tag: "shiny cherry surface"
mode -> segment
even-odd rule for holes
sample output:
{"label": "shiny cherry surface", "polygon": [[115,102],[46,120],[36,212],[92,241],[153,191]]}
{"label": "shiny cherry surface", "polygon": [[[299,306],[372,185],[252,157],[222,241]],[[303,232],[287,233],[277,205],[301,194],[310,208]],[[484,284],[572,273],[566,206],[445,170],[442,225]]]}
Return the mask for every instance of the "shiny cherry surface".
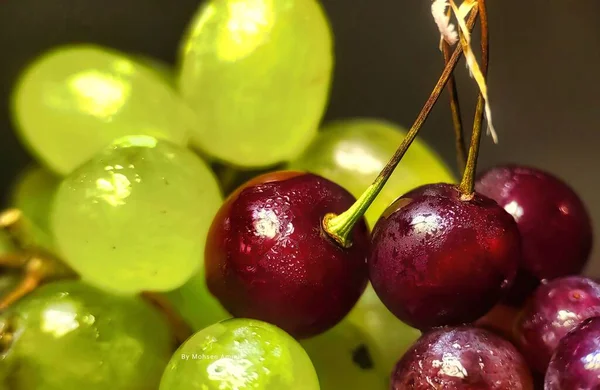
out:
{"label": "shiny cherry surface", "polygon": [[328,213],[340,214],[353,204],[355,198],[340,186],[317,175],[292,172],[279,172],[264,175],[254,179],[233,193],[226,201],[214,219],[207,241],[205,261],[207,283],[210,290],[230,313],[237,317],[254,318],[274,324],[298,338],[309,337],[323,332],[338,323],[354,306],[365,288],[367,281],[366,257],[369,245],[368,231],[363,219],[353,230],[351,247],[345,250],[323,233],[321,226],[323,217]]}
{"label": "shiny cherry surface", "polygon": [[586,320],[561,340],[550,362],[545,378],[545,390],[595,390],[600,389],[600,317],[594,317]]}
{"label": "shiny cherry surface", "polygon": [[586,319],[600,315],[600,285],[590,279],[579,276],[573,276],[553,280],[545,284],[540,285],[525,308],[517,323],[516,330],[519,346],[531,367],[539,372],[544,373],[554,351],[562,338],[569,332]]}
{"label": "shiny cherry surface", "polygon": [[512,165],[494,167],[481,174],[476,183],[476,190],[494,200],[514,217],[517,222],[522,238],[522,250],[523,256],[520,274],[514,288],[520,291],[511,294],[511,300],[517,303],[526,299],[536,286],[530,279],[538,280],[549,279],[580,273],[588,260],[592,245],[593,234],[589,215],[579,196],[565,183],[549,173],[534,168]]}
{"label": "shiny cherry surface", "polygon": [[391,383],[391,390],[431,390],[436,389],[455,390],[529,390],[533,388],[531,376],[523,358],[512,344],[487,330],[465,326],[453,328],[438,328],[425,333],[401,359],[392,374]]}
{"label": "shiny cherry surface", "polygon": [[370,255],[368,261],[371,282],[382,302],[400,319],[410,325],[422,329],[443,325],[452,325],[475,321],[489,311],[504,294],[515,276],[520,251],[518,230],[513,218],[489,198],[477,194],[470,200],[462,200],[457,188],[449,184],[432,184],[415,189],[396,201],[386,211],[374,228]]}

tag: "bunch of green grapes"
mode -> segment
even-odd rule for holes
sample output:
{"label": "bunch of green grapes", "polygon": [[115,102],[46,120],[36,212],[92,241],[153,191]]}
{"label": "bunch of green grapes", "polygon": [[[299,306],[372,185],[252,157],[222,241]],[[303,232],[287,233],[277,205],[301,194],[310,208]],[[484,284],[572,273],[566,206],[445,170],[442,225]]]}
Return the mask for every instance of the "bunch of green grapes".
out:
{"label": "bunch of green grapes", "polygon": [[261,321],[246,319],[230,319],[210,326],[195,334],[182,345],[174,354],[163,375],[159,390],[319,390],[319,382],[311,361],[299,343],[279,328]]}
{"label": "bunch of green grapes", "polygon": [[129,136],[116,141],[76,170],[63,181],[55,197],[51,221],[56,243],[65,261],[90,284],[111,291],[123,293],[135,293],[143,290],[158,291],[170,291],[183,285],[201,266],[206,238],[211,221],[222,201],[219,187],[213,174],[205,163],[190,151],[170,143],[148,136]]}
{"label": "bunch of green grapes", "polygon": [[108,49],[90,45],[77,45],[58,48],[40,57],[23,73],[13,93],[13,122],[24,143],[42,163],[59,174],[68,174],[116,138],[134,134],[143,134],[185,145],[188,141],[190,130],[196,126],[193,114],[165,79],[150,68],[121,53]]}
{"label": "bunch of green grapes", "polygon": [[103,292],[77,281],[48,283],[17,303],[0,316],[2,359],[0,363],[0,390],[140,390],[157,389],[161,374],[168,362],[173,348],[173,342],[168,325],[157,311],[139,298],[114,296]]}
{"label": "bunch of green grapes", "polygon": [[194,145],[209,155],[233,165],[245,167],[263,167],[284,161],[300,153],[311,140],[316,132],[327,102],[333,65],[332,36],[326,16],[316,0],[211,0],[204,4],[192,21],[181,48],[179,88],[183,96],[197,115],[198,123],[192,138]]}
{"label": "bunch of green grapes", "polygon": [[[325,126],[301,156],[288,165],[289,169],[308,171],[320,175],[333,181],[344,187],[356,197],[360,196],[373,181],[394,153],[404,138],[406,131],[397,125],[377,119],[369,118],[358,118],[333,122]],[[452,183],[456,180],[450,170],[435,152],[417,137],[411,146],[381,192],[366,213],[367,220],[372,228],[387,207],[396,199],[405,193],[421,185],[440,182]]]}

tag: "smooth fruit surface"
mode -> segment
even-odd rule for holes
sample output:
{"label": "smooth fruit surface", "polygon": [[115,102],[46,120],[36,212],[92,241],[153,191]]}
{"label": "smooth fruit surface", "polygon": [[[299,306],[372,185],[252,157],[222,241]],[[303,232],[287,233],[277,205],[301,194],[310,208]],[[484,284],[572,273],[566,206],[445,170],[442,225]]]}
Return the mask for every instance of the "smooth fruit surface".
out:
{"label": "smooth fruit surface", "polygon": [[319,390],[319,382],[313,366],[309,358],[297,341],[277,327],[260,321],[245,319],[231,319],[213,325],[195,334],[189,339],[175,352],[164,373],[159,390]]}
{"label": "smooth fruit surface", "polygon": [[173,341],[167,324],[159,313],[139,298],[119,297],[104,293],[77,281],[49,283],[38,289],[3,313],[0,319],[4,334],[9,333],[13,335],[12,340],[5,348],[0,365],[0,388],[8,390],[107,390],[146,390],[158,387],[161,373],[171,357]]}
{"label": "smooth fruit surface", "polygon": [[328,97],[333,63],[332,38],[328,22],[318,2],[314,0],[212,0],[204,4],[192,21],[182,46],[180,62],[179,87],[182,95],[196,113],[199,121],[192,138],[194,144],[207,154],[237,166],[250,167],[261,167],[284,161],[300,153],[316,133]]}
{"label": "smooth fruit surface", "polygon": [[[373,181],[393,155],[405,136],[406,130],[392,123],[370,118],[358,118],[331,122],[324,126],[303,154],[289,164],[289,170],[303,170],[320,175],[342,186],[358,198]],[[417,138],[406,153],[380,193],[367,211],[365,216],[370,226],[373,227],[383,212],[395,199],[411,190],[424,184],[440,182],[454,182],[455,178],[449,169],[437,154],[424,143],[421,139]]]}
{"label": "smooth fruit surface", "polygon": [[142,134],[164,139],[183,145],[187,143],[190,130],[195,127],[193,115],[171,87],[153,70],[116,51],[91,45],[76,45],[58,48],[37,59],[24,73],[16,86],[13,97],[13,118],[16,128],[24,143],[47,167],[60,174],[68,174],[114,140],[127,135]]}
{"label": "smooth fruit surface", "polygon": [[595,390],[600,388],[600,317],[595,317],[585,321],[564,337],[560,342],[549,365],[545,378],[545,390]]}
{"label": "smooth fruit surface", "polygon": [[468,327],[458,327],[456,328],[439,328],[424,334],[417,342],[401,359],[392,375],[392,390],[429,390],[433,389],[456,390],[532,390],[532,380],[525,361],[515,348],[507,341],[486,330]]}
{"label": "smooth fruit surface", "polygon": [[589,259],[593,237],[590,217],[579,196],[564,182],[551,174],[534,168],[512,165],[494,167],[481,174],[476,183],[476,190],[493,199],[516,219],[522,238],[522,258],[520,282],[514,286],[519,292],[512,295],[513,301],[523,301],[536,286],[526,280],[533,278],[539,280],[556,278],[580,273]]}
{"label": "smooth fruit surface", "polygon": [[135,293],[143,290],[156,291],[167,291],[180,287],[197,272],[202,263],[205,241],[211,220],[221,203],[221,195],[216,179],[206,164],[190,151],[170,143],[147,136],[130,136],[118,140],[66,178],[61,185],[55,197],[52,218],[52,225],[57,244],[65,260],[83,279],[100,288],[123,293]]}
{"label": "smooth fruit surface", "polygon": [[322,232],[322,218],[328,213],[341,213],[350,207],[356,199],[340,186],[324,178],[311,174],[283,171],[258,177],[236,191],[228,198],[215,217],[208,236],[205,259],[207,283],[210,290],[230,313],[237,317],[260,319],[276,325],[296,337],[310,337],[333,327],[351,310],[364,290],[367,282],[366,258],[369,242],[366,224],[362,221],[354,228],[352,236],[353,245],[345,250]]}
{"label": "smooth fruit surface", "polygon": [[595,316],[600,316],[600,285],[590,279],[579,276],[574,276],[556,279],[540,286],[529,301],[518,321],[516,329],[519,345],[530,366],[543,374],[554,351],[562,338],[569,332],[586,319]]}
{"label": "smooth fruit surface", "polygon": [[410,325],[420,329],[443,325],[452,325],[474,321],[484,315],[503,297],[514,278],[520,253],[519,235],[513,218],[489,198],[474,193],[472,200],[462,200],[457,188],[449,184],[433,184],[418,188],[400,198],[389,207],[374,228],[371,251],[368,262],[371,283],[384,304],[400,319]]}

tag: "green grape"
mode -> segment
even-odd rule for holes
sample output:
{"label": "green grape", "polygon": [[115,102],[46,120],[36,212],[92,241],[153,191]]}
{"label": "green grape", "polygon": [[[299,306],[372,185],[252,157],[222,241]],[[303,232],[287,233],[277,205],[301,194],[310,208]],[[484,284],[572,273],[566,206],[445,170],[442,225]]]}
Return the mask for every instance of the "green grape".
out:
{"label": "green grape", "polygon": [[348,322],[353,324],[367,334],[371,336],[374,341],[374,345],[383,358],[382,363],[383,371],[389,376],[398,360],[415,341],[420,337],[421,333],[417,330],[403,323],[388,310],[380,300],[370,284],[369,284],[357,304],[341,324]]}
{"label": "green grape", "polygon": [[148,136],[130,136],[118,140],[75,171],[64,180],[56,194],[51,219],[55,240],[65,261],[90,284],[104,289],[121,293],[135,293],[143,290],[156,291],[169,291],[181,286],[195,274],[202,262],[206,237],[213,217],[221,204],[222,199],[216,179],[206,164],[189,150]]}
{"label": "green grape", "polygon": [[383,366],[383,359],[380,355],[378,348],[371,336],[349,321],[344,320],[333,328],[322,334],[301,342],[312,361],[317,372],[322,390],[337,390],[341,389],[348,390],[389,390],[389,378],[391,371],[386,371]]}
{"label": "green grape", "polygon": [[13,118],[19,134],[25,144],[45,165],[60,174],[68,174],[116,138],[134,134],[149,135],[183,145],[187,144],[190,129],[196,126],[193,114],[169,84],[151,68],[141,64],[118,52],[91,45],[65,46],[52,51],[39,58],[24,72],[13,93]]}
{"label": "green grape", "polygon": [[60,179],[42,167],[32,166],[27,169],[18,179],[13,189],[10,202],[11,206],[20,209],[29,224],[28,232],[36,245],[52,250],[54,246],[50,228],[50,212],[55,193],[60,183]]}
{"label": "green grape", "polygon": [[170,303],[174,306],[177,311],[192,328],[195,332],[201,330],[208,326],[231,317],[231,315],[224,309],[216,298],[211,294],[206,285],[204,270],[202,266],[199,271],[188,281],[181,287],[165,294]]}
{"label": "green grape", "polygon": [[77,280],[45,284],[17,303],[0,316],[2,331],[13,335],[12,339],[3,337],[3,353],[0,362],[0,390],[149,390],[158,388],[161,373],[167,365],[172,352],[173,341],[168,325],[161,315],[138,297],[121,297],[104,293]]}
{"label": "green grape", "polygon": [[161,390],[319,390],[318,379],[310,359],[297,341],[280,329],[270,324],[256,320],[242,319],[230,319],[210,326],[195,334],[178,349],[171,359],[163,375],[160,386]]}
{"label": "green grape", "polygon": [[12,251],[12,246],[9,239],[6,236],[4,232],[0,231],[0,255],[8,253]]}
{"label": "green grape", "polygon": [[333,65],[332,36],[326,17],[316,0],[209,0],[197,13],[183,42],[180,63],[179,88],[183,96],[197,115],[200,124],[192,135],[192,143],[202,151],[232,165],[246,167],[263,167],[287,160],[300,153],[315,135],[327,102]]}
{"label": "green grape", "polygon": [[[334,122],[324,127],[311,144],[299,158],[289,164],[288,169],[303,170],[318,174],[335,182],[344,187],[358,198],[374,180],[402,142],[406,131],[394,125],[380,120],[366,118],[364,119],[352,119]],[[372,227],[386,208],[398,197],[420,185],[439,182],[454,182],[455,178],[445,164],[424,142],[417,138],[411,146],[377,198],[366,213],[367,222]]]}
{"label": "green grape", "polygon": [[19,283],[21,281],[21,277],[19,272],[9,272],[3,271],[0,275],[0,297],[4,297],[8,293],[12,291]]}

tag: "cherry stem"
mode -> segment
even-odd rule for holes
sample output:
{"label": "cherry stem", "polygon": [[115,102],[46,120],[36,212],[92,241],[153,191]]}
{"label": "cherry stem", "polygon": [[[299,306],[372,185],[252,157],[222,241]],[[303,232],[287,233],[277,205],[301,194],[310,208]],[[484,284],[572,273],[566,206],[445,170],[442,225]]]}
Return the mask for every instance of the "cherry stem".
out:
{"label": "cherry stem", "polygon": [[[449,92],[451,113],[453,124],[455,139],[455,144],[457,156],[457,161],[459,172],[464,172],[467,159],[467,152],[463,132],[463,127],[457,87],[455,81],[454,75],[451,75],[447,87]],[[451,56],[451,47],[446,41],[442,41],[442,48],[445,64],[447,64]]]}
{"label": "cherry stem", "polygon": [[[337,215],[332,213],[325,215],[322,222],[322,227],[325,232],[342,247],[347,248],[352,245],[350,235],[356,223],[362,218],[364,214],[378,195],[408,149],[416,137],[424,122],[427,118],[447,83],[463,52],[461,45],[458,45],[449,60],[446,64],[438,81],[411,128],[407,133],[403,141],[395,153],[374,181],[367,189],[349,209],[341,214]],[[471,30],[475,23],[479,9],[475,8],[471,13],[467,22],[467,27]]]}
{"label": "cherry stem", "polygon": [[[485,102],[483,96],[479,94],[474,118],[473,127],[467,162],[459,188],[462,200],[471,200],[474,194],[474,184],[481,137],[481,130],[483,119]],[[481,34],[481,43],[482,63],[481,70],[485,78],[487,74],[489,58],[489,40],[487,12],[485,0],[478,0],[478,8],[480,12]]]}
{"label": "cherry stem", "polygon": [[178,346],[182,344],[193,334],[193,330],[179,314],[168,300],[168,299],[158,293],[152,292],[142,292],[142,297],[165,315],[170,326],[173,335]]}

